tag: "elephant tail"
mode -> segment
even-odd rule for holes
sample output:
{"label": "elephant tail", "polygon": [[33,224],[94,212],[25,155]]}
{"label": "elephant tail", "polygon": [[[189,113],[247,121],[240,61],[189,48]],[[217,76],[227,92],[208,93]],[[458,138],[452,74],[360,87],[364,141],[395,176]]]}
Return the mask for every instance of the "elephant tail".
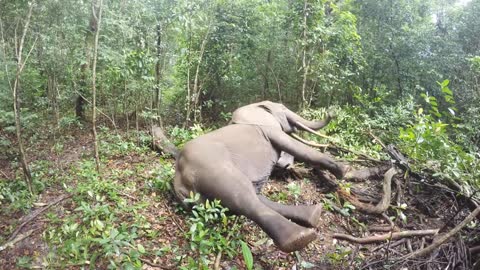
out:
{"label": "elephant tail", "polygon": [[152,145],[154,149],[155,150],[162,153],[162,154],[166,154],[172,156],[176,161],[177,159],[179,154],[179,150],[165,135],[165,134],[162,129],[158,126],[153,126],[151,130],[152,138],[153,136],[153,141]]}

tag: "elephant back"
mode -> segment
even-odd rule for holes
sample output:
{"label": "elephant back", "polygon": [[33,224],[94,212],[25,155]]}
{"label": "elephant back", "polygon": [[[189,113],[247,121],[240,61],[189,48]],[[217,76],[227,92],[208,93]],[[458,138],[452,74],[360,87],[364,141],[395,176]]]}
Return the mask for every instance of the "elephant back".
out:
{"label": "elephant back", "polygon": [[268,101],[264,101],[262,102],[256,103],[244,106],[239,108],[233,112],[232,117],[231,124],[244,124],[273,127],[281,129],[289,134],[293,129],[288,120],[285,113],[286,107],[281,104]]}

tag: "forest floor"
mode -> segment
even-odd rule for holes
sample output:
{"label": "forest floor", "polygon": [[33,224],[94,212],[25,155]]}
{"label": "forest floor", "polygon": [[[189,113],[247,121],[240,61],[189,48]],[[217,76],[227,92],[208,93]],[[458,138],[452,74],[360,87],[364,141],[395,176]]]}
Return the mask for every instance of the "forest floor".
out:
{"label": "forest floor", "polygon": [[[31,202],[31,209],[11,202],[1,201],[0,222],[0,244],[4,244],[21,224],[40,211],[44,211],[23,225],[16,236],[25,238],[0,252],[0,269],[50,268],[54,269],[111,268],[110,259],[102,258],[110,250],[104,249],[93,252],[91,260],[77,260],[82,254],[96,249],[94,244],[88,249],[59,249],[60,246],[76,244],[68,236],[75,230],[90,230],[93,238],[105,227],[116,227],[135,228],[124,238],[140,251],[136,256],[121,250],[126,246],[132,248],[131,244],[121,246],[120,251],[112,246],[114,262],[119,257],[130,258],[141,257],[142,269],[160,269],[167,266],[174,270],[187,265],[189,256],[195,258],[196,254],[192,251],[187,233],[190,229],[188,224],[189,212],[182,210],[169,191],[159,187],[155,179],[172,177],[174,161],[160,156],[146,147],[134,147],[136,138],[128,138],[124,135],[112,136],[104,134],[113,133],[104,129],[100,149],[102,157],[102,175],[95,185],[84,186],[83,180],[96,176],[91,166],[92,138],[87,130],[76,130],[52,143],[47,140],[38,139],[27,149],[34,176],[43,183],[37,183],[43,191]],[[333,238],[333,233],[343,233],[361,237],[389,233],[389,229],[380,233],[373,228],[387,228],[390,222],[383,216],[361,214],[349,203],[343,201],[318,181],[313,170],[305,169],[300,163],[299,167],[309,176],[299,180],[287,172],[276,173],[263,189],[262,193],[274,200],[291,204],[324,204],[323,218],[317,230],[318,238],[306,248],[298,252],[288,254],[278,250],[268,236],[255,223],[241,218],[240,230],[253,255],[255,269],[386,269],[401,269],[407,265],[423,268],[427,265],[435,265],[434,270],[455,263],[454,269],[468,269],[467,259],[460,250],[465,250],[468,234],[478,232],[478,228],[472,228],[462,237],[457,237],[435,252],[435,256],[413,262],[396,262],[392,259],[425,246],[431,242],[431,236],[377,242],[363,245]],[[400,174],[394,177],[392,207],[386,213],[395,225],[395,230],[441,229],[444,233],[457,224],[467,214],[462,203],[451,194],[432,186],[410,183]],[[340,183],[344,188],[363,191],[372,195],[372,201],[378,201],[382,190],[382,176],[360,182]],[[231,257],[224,254],[220,260],[219,269],[246,269],[243,254],[239,251]],[[13,182],[16,174],[12,160],[0,159],[0,171]],[[85,196],[93,196],[88,189],[93,188],[106,191],[107,199],[95,198],[89,206],[82,204]],[[98,203],[106,204],[110,210],[102,214],[95,213],[105,224],[86,218],[96,207]],[[209,254],[208,258],[213,262],[217,254]],[[59,202],[46,210],[44,208],[55,201]],[[68,250],[67,254],[57,254]]]}

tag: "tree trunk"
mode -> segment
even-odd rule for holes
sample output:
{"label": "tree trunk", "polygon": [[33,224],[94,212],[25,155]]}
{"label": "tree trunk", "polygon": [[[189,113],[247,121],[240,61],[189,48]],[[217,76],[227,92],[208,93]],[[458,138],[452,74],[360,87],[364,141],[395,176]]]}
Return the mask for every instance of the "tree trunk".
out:
{"label": "tree trunk", "polygon": [[87,92],[88,86],[87,77],[88,79],[88,73],[92,59],[92,49],[94,45],[95,39],[95,34],[97,30],[98,24],[96,12],[95,8],[97,5],[97,0],[92,0],[92,13],[89,21],[89,25],[86,32],[85,41],[85,63],[81,64],[80,69],[81,74],[79,83],[80,87],[79,91],[80,93],[76,99],[75,109],[76,113],[76,117],[81,120],[85,120],[84,110],[84,106],[86,103],[85,97]]}
{"label": "tree trunk", "polygon": [[158,118],[158,122],[161,128],[163,126],[160,111],[160,109],[162,101],[162,93],[160,84],[161,80],[162,72],[161,74],[162,69],[161,64],[161,53],[162,31],[160,23],[158,23],[157,26],[157,42],[156,46],[157,52],[157,56],[155,68],[155,77],[156,81],[155,90],[155,95],[153,107],[152,109],[156,110],[156,114]]}
{"label": "tree trunk", "polygon": [[303,32],[302,36],[303,42],[303,47],[302,68],[303,72],[302,89],[302,93],[301,91],[302,98],[302,102],[301,107],[302,109],[306,107],[307,105],[306,91],[307,85],[307,76],[309,68],[307,64],[306,58],[307,50],[307,29],[308,7],[308,1],[306,0],[304,2],[304,8],[303,13],[304,11],[303,26]]}
{"label": "tree trunk", "polygon": [[194,99],[193,108],[194,122],[197,122],[199,115],[198,103],[199,103],[201,89],[199,86],[199,74],[200,68],[203,58],[210,31],[210,25],[209,25],[206,33],[202,42],[200,50],[199,59],[196,68],[195,79],[194,77],[193,94]]}
{"label": "tree trunk", "polygon": [[[20,115],[21,111],[20,107],[20,103],[18,98],[18,94],[20,86],[20,76],[26,63],[28,56],[34,48],[35,44],[33,44],[31,49],[25,60],[22,61],[23,46],[27,31],[29,26],[33,8],[35,3],[31,1],[30,6],[23,30],[19,45],[15,48],[16,54],[17,65],[16,74],[12,90],[13,94],[13,102],[15,123],[16,131],[16,135],[18,143],[20,159],[21,165],[23,170],[26,183],[30,193],[33,193],[32,179],[24,148],[23,143],[21,129],[21,122]],[[16,31],[15,33],[15,40],[17,40]]]}
{"label": "tree trunk", "polygon": [[92,0],[92,17],[94,18],[96,27],[95,31],[94,44],[94,51],[92,69],[92,128],[94,143],[94,155],[96,163],[96,169],[99,174],[100,171],[100,164],[98,146],[96,127],[96,69],[98,49],[98,45],[99,33],[102,15],[102,8],[103,0],[100,1],[97,7],[97,0]]}
{"label": "tree trunk", "polygon": [[271,63],[271,50],[269,49],[267,53],[266,64],[265,62],[264,78],[264,82],[262,94],[263,98],[263,100],[266,100],[267,98],[267,94],[269,90],[269,70]]}

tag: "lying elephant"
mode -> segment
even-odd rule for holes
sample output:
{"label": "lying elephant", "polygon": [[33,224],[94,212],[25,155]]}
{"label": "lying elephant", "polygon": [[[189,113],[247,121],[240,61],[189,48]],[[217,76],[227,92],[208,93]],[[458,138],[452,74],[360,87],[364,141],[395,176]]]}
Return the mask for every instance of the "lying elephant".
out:
{"label": "lying elephant", "polygon": [[290,252],[301,249],[316,238],[315,230],[307,227],[317,227],[322,209],[321,205],[283,205],[269,200],[265,197],[257,194],[254,186],[262,183],[267,180],[275,165],[283,166],[293,161],[292,156],[301,161],[330,171],[338,178],[343,177],[347,170],[346,166],[292,138],[288,135],[297,129],[306,126],[315,130],[322,128],[330,121],[330,117],[322,121],[314,122],[305,120],[281,104],[265,101],[238,108],[233,114],[231,124],[199,137],[187,143],[177,157],[174,184],[174,189],[177,197],[182,201],[189,196],[190,192],[200,193],[203,199],[219,199],[224,206],[237,215],[243,215],[257,223],[274,241],[281,251]]}

